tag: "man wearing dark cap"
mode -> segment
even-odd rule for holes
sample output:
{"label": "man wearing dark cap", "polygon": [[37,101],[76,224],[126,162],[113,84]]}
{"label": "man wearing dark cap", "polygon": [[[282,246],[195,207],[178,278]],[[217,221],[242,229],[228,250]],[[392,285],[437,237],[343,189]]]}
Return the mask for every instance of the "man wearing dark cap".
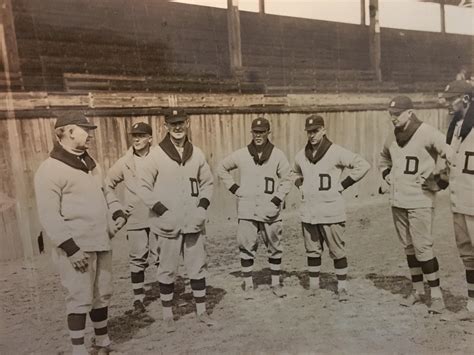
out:
{"label": "man wearing dark cap", "polygon": [[[239,246],[244,290],[246,299],[252,299],[254,287],[252,273],[255,255],[258,247],[258,236],[262,238],[268,250],[268,259],[271,271],[271,286],[274,294],[279,297],[285,297],[286,293],[280,283],[282,248],[281,242],[282,236],[282,218],[280,214],[284,199],[291,189],[290,168],[288,161],[283,152],[277,148],[269,141],[270,127],[269,121],[262,116],[253,120],[251,127],[252,140],[249,145],[234,152],[218,164],[217,173],[228,190],[238,197],[238,224],[237,239]],[[240,183],[236,183],[230,172],[237,168],[240,173]]]}
{"label": "man wearing dark cap", "polygon": [[[353,153],[338,145],[334,144],[327,138],[324,120],[320,115],[312,115],[306,118],[305,125],[308,141],[304,149],[298,152],[295,158],[293,173],[295,184],[302,192],[302,198],[300,213],[308,266],[310,289],[311,295],[315,295],[320,286],[319,280],[323,247],[323,242],[327,245],[333,262],[338,283],[338,295],[341,302],[348,301],[347,284],[347,278],[348,264],[346,254],[344,237],[346,216],[344,200],[342,196],[343,191],[364,177],[370,168],[370,164],[357,154]],[[349,175],[341,181],[341,174],[349,168]]]}
{"label": "man wearing dark cap", "polygon": [[474,197],[474,121],[473,88],[467,81],[452,81],[446,88],[442,96],[446,101],[451,119],[447,134],[447,143],[451,146],[453,155],[449,160],[449,180],[451,204],[453,214],[455,237],[457,246],[466,271],[467,290],[468,294],[467,310],[474,315]]}
{"label": "man wearing dark cap", "polygon": [[158,146],[153,147],[139,170],[140,178],[139,195],[151,211],[150,230],[158,236],[160,248],[160,263],[158,269],[158,275],[165,327],[167,332],[175,331],[172,309],[176,273],[182,256],[187,274],[189,278],[196,305],[197,321],[208,326],[216,324],[206,312],[206,292],[207,258],[205,247],[205,223],[213,189],[213,175],[202,151],[188,140],[189,119],[185,111],[174,107],[165,114],[165,127],[168,133]]}
{"label": "man wearing dark cap", "polygon": [[127,229],[127,237],[129,245],[129,255],[132,287],[134,296],[133,307],[136,313],[145,312],[144,302],[144,289],[145,271],[149,264],[148,258],[152,264],[159,265],[159,248],[157,243],[157,239],[155,234],[150,233],[149,218],[149,209],[144,203],[138,195],[137,191],[139,182],[137,171],[140,171],[146,157],[149,153],[152,142],[152,129],[150,125],[144,122],[138,122],[133,124],[130,133],[132,141],[132,146],[110,169],[107,174],[105,182],[105,187],[110,194],[115,197],[115,202],[120,203],[116,195],[119,184],[123,182],[124,188],[124,202],[126,207],[122,209],[128,214]]}
{"label": "man wearing dark cap", "polygon": [[436,192],[446,187],[435,173],[436,164],[439,158],[444,159],[449,155],[449,146],[445,143],[443,134],[433,127],[419,120],[413,110],[413,104],[410,98],[403,96],[398,96],[389,101],[388,112],[395,130],[389,134],[382,150],[379,165],[382,176],[389,188],[393,219],[396,231],[404,248],[411,275],[413,290],[411,294],[400,303],[404,306],[409,306],[422,302],[422,293],[424,295],[423,276],[427,279],[431,292],[431,303],[428,311],[435,314],[442,313],[445,307],[441,291],[438,273],[439,269],[438,261],[433,252],[432,226],[434,215],[434,207]]}
{"label": "man wearing dark cap", "polygon": [[[110,342],[107,329],[108,307],[112,292],[112,257],[110,237],[126,223],[126,216],[108,195],[104,194],[101,170],[95,161],[87,152],[92,137],[91,131],[98,128],[87,120],[81,112],[57,118],[55,132],[58,140],[49,156],[39,167],[34,179],[39,218],[44,230],[55,247],[53,251],[53,260],[58,267],[62,285],[66,288],[67,321],[74,354],[88,354],[84,341],[84,335],[87,313],[89,313],[95,332],[95,345],[100,354],[108,354]],[[116,225],[108,227],[108,209],[116,211],[113,216]]]}

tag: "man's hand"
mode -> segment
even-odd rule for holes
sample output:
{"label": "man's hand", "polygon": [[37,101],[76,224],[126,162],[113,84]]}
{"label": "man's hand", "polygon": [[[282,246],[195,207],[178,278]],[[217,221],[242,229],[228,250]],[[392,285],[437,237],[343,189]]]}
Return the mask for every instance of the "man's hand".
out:
{"label": "man's hand", "polygon": [[342,194],[342,193],[345,189],[340,182],[339,185],[338,192]]}
{"label": "man's hand", "polygon": [[177,228],[178,222],[176,216],[176,214],[168,210],[157,220],[159,228],[163,230],[165,232],[172,232],[176,230]]}
{"label": "man's hand", "polygon": [[263,213],[264,217],[271,219],[272,219],[278,216],[280,212],[280,208],[277,206],[272,202],[269,202],[264,208]]}
{"label": "man's hand", "polygon": [[195,209],[193,214],[191,217],[190,223],[189,224],[193,226],[200,226],[204,224],[207,218],[207,212],[204,208],[200,207],[197,207],[199,208]]}
{"label": "man's hand", "polygon": [[118,232],[126,223],[128,221],[124,218],[122,217],[118,217],[114,222],[114,233]]}
{"label": "man's hand", "polygon": [[83,273],[87,271],[88,265],[88,258],[87,254],[83,253],[82,250],[78,250],[77,252],[72,255],[68,257],[73,267],[77,270]]}

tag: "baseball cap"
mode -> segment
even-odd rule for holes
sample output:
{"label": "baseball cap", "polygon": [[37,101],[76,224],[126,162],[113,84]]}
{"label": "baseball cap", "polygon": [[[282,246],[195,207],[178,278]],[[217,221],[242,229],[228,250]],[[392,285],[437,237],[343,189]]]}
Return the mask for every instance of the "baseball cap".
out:
{"label": "baseball cap", "polygon": [[444,91],[440,96],[442,97],[440,98],[449,98],[462,95],[467,94],[472,96],[473,92],[473,86],[469,83],[467,81],[461,80],[457,80],[450,82],[446,87]]}
{"label": "baseball cap", "polygon": [[165,122],[168,123],[173,123],[182,122],[186,120],[188,116],[186,112],[182,109],[178,108],[169,108],[165,113]]}
{"label": "baseball cap", "polygon": [[396,96],[390,101],[388,109],[389,111],[394,112],[400,113],[409,109],[413,109],[414,108],[412,100],[409,97],[405,96]]}
{"label": "baseball cap", "polygon": [[72,112],[74,113],[63,114],[57,118],[54,128],[65,127],[63,126],[72,125],[76,125],[82,127],[93,129],[97,129],[97,126],[89,122],[89,120],[88,120],[83,112]]}
{"label": "baseball cap", "polygon": [[305,123],[305,130],[308,131],[310,130],[314,130],[320,127],[324,127],[324,119],[322,116],[318,115],[311,115],[307,117]]}
{"label": "baseball cap", "polygon": [[252,130],[259,131],[265,131],[270,130],[270,125],[269,121],[265,118],[261,117],[258,117],[252,121],[251,128]]}
{"label": "baseball cap", "polygon": [[132,134],[147,134],[152,135],[152,129],[150,125],[144,122],[139,122],[132,125],[132,128],[129,133]]}

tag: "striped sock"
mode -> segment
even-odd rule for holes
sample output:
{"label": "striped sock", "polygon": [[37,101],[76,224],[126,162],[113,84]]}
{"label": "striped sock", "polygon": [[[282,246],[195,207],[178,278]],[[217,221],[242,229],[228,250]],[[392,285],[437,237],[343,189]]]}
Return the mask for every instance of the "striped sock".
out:
{"label": "striped sock", "polygon": [[144,271],[139,271],[141,272],[131,272],[131,279],[134,296],[134,301],[142,301],[143,303],[144,297],[144,283],[145,275]]}
{"label": "striped sock", "polygon": [[344,258],[336,259],[334,260],[334,264],[336,276],[338,281],[338,291],[342,290],[343,289],[347,289],[347,278],[348,266],[347,259],[345,256]]}
{"label": "striped sock", "polygon": [[205,278],[201,278],[203,279],[195,280],[190,280],[192,290],[196,305],[196,309],[197,315],[205,314],[206,310],[206,283]]}
{"label": "striped sock", "polygon": [[268,258],[268,261],[270,265],[271,275],[271,285],[272,287],[280,285],[281,265],[281,258]]}
{"label": "striped sock", "polygon": [[468,292],[468,300],[467,307],[468,311],[473,312],[474,312],[474,270],[466,270],[466,277]]}
{"label": "striped sock", "polygon": [[93,324],[94,330],[95,335],[96,345],[101,347],[105,347],[109,346],[111,342],[108,335],[108,329],[107,325],[108,319],[108,310],[107,306],[102,308],[92,309],[89,314]]}
{"label": "striped sock", "polygon": [[241,258],[241,264],[242,276],[244,280],[245,286],[245,288],[252,287],[253,287],[252,271],[253,269],[254,260],[252,259],[245,259]]}
{"label": "striped sock", "polygon": [[86,321],[86,316],[85,312],[84,314],[67,314],[67,321],[73,350],[73,354],[88,354],[84,344],[84,337]]}
{"label": "striped sock", "polygon": [[424,294],[423,277],[422,265],[417,259],[415,255],[408,255],[406,256],[411,276],[411,277],[413,288],[416,292],[420,294]]}
{"label": "striped sock", "polygon": [[174,288],[174,283],[169,284],[165,284],[160,282],[159,284],[160,290],[160,297],[162,304],[163,315],[163,319],[168,319],[173,318],[172,307]]}
{"label": "striped sock", "polygon": [[308,270],[309,276],[309,287],[312,289],[316,289],[320,287],[320,275],[321,261],[321,257],[307,257]]}
{"label": "striped sock", "polygon": [[440,281],[438,276],[439,266],[436,256],[434,258],[425,262],[421,262],[422,266],[422,270],[427,280],[430,287],[431,293],[431,298],[442,298],[442,295],[440,287]]}

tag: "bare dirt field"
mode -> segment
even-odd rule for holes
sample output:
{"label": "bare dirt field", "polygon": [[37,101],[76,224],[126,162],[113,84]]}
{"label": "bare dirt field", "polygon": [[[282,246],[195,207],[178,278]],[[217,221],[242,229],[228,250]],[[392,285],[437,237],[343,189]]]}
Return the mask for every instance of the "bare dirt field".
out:
{"label": "bare dirt field", "polygon": [[[255,267],[255,277],[258,287],[255,300],[245,301],[240,286],[238,253],[235,237],[236,221],[217,224],[211,220],[208,226],[207,244],[209,257],[208,308],[213,318],[219,322],[217,327],[208,328],[197,323],[193,313],[194,307],[190,291],[185,288],[183,280],[179,279],[175,297],[176,333],[165,334],[161,321],[161,310],[157,282],[150,282],[147,287],[148,314],[144,316],[128,314],[132,301],[132,297],[127,258],[128,248],[123,234],[114,239],[115,292],[110,312],[110,332],[116,354],[197,353],[296,353],[449,354],[472,354],[474,350],[474,323],[467,321],[442,321],[440,316],[428,315],[426,303],[405,309],[398,304],[410,289],[409,274],[404,255],[394,230],[387,198],[383,195],[361,203],[351,203],[348,209],[348,219],[346,235],[349,265],[349,303],[339,303],[335,293],[336,281],[331,260],[325,251],[322,268],[322,289],[316,297],[308,295],[308,279],[305,270],[306,261],[298,216],[295,211],[285,212],[283,281],[289,296],[277,299],[269,290],[270,275],[264,248],[260,247]],[[59,279],[48,255],[42,255],[30,262],[9,262],[0,265],[1,342],[0,354],[49,354],[68,353],[70,348],[65,324],[65,308]],[[447,193],[439,195],[434,230],[435,252],[439,259],[441,283],[448,310],[456,313],[465,307],[467,294],[463,268],[454,242],[452,222]],[[89,345],[92,331],[88,322],[87,341]],[[151,281],[153,274],[151,269],[147,275]]]}

